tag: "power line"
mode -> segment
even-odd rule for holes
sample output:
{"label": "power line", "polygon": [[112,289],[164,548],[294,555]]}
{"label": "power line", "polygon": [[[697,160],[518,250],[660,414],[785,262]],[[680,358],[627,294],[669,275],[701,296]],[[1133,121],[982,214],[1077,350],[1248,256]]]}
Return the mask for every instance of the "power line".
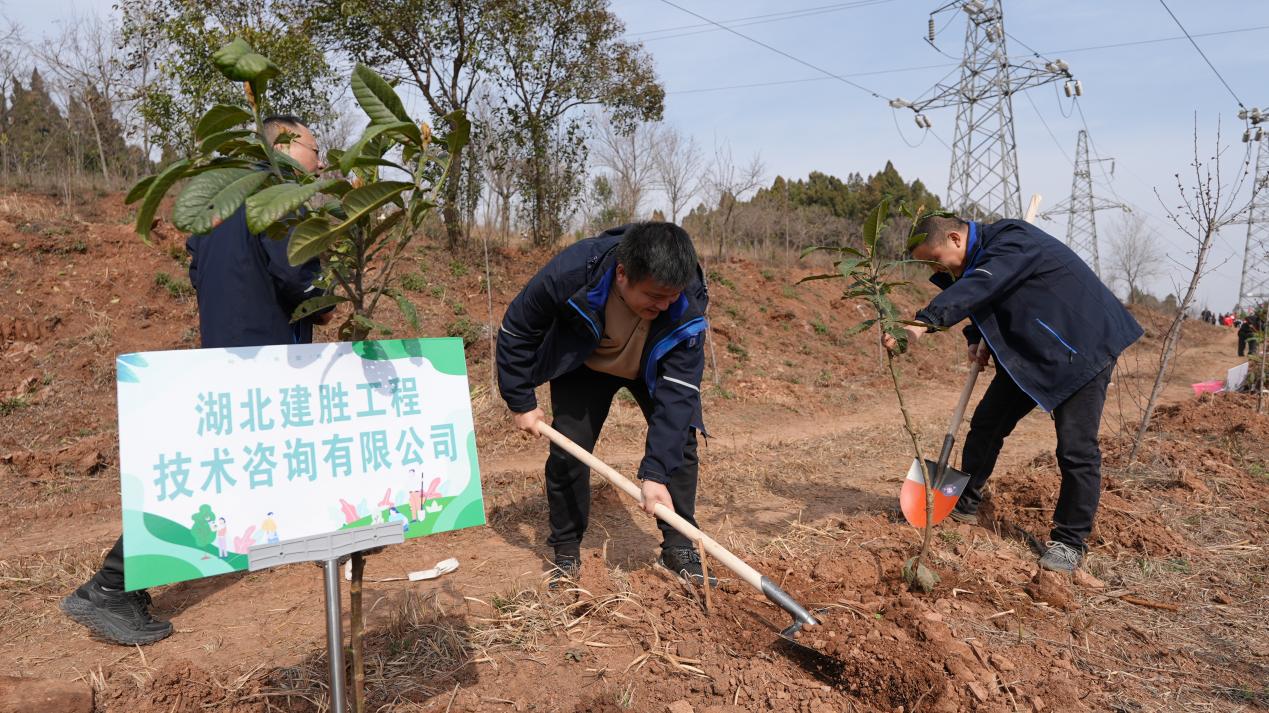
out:
{"label": "power line", "polygon": [[862,85],[792,55],[786,52],[735,30],[683,7],[669,0],[661,0],[661,2],[720,28],[743,39],[763,47],[784,57],[837,80],[843,83],[865,92],[876,98],[885,99],[882,95]]}
{"label": "power line", "polygon": [[[826,14],[848,10],[890,3],[895,0],[852,0],[854,1],[739,18],[723,21],[722,24],[734,27],[744,27],[765,24]],[[677,38],[718,31],[718,28],[706,23],[699,23],[690,25],[629,33],[626,38],[643,38],[643,42]]]}
{"label": "power line", "polygon": [[1034,101],[1029,92],[1022,92],[1022,94],[1027,100],[1048,134],[1068,163],[1074,163],[1070,156],[1066,153]]}
{"label": "power line", "polygon": [[[797,79],[777,80],[763,82],[667,91],[666,94],[691,94],[713,92],[734,89],[744,89],[813,82],[819,82],[837,78],[837,76],[818,76]],[[872,76],[944,68],[950,65],[944,64],[925,65],[841,74],[840,77],[853,77]]]}
{"label": "power line", "polygon": [[1189,40],[1191,44],[1235,100],[1239,107],[1245,109],[1246,107],[1216,68],[1197,43],[1168,6],[1165,0],[1159,0],[1160,3]]}
{"label": "power line", "polygon": [[[668,91],[667,94],[689,94],[704,93],[736,89],[756,88],[821,81],[831,78],[836,79],[837,75],[826,73],[828,77],[814,77],[780,80],[758,83],[720,86]],[[1186,36],[1182,35],[1074,48],[1069,48],[1041,53],[1033,52],[1038,57],[1060,55],[1174,41],[1185,40]],[[942,63],[928,65],[859,72],[839,75],[845,77],[871,76],[920,70],[959,67],[959,64]],[[1269,30],[1269,24],[1245,28],[1239,28],[1195,34],[1191,37],[1200,38]]]}

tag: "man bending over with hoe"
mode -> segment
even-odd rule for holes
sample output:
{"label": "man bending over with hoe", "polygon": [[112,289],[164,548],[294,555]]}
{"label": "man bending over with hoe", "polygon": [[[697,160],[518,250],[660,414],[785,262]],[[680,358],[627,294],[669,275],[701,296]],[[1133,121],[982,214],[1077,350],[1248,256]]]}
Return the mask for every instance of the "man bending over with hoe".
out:
{"label": "man bending over with hoe", "polygon": [[[1101,491],[1099,427],[1107,389],[1118,355],[1143,334],[1141,327],[1084,262],[1064,244],[1025,221],[1003,220],[989,224],[966,222],[956,217],[928,216],[915,227],[914,234],[925,238],[911,247],[911,255],[936,267],[931,281],[943,290],[915,318],[932,328],[906,326],[909,344],[935,328],[950,328],[968,317],[970,324],[965,328],[970,361],[985,364],[991,356],[1000,368],[974,412],[964,446],[961,469],[972,477],[950,516],[958,522],[977,523],[977,511],[1005,438],[1037,404],[1054,418],[1061,483],[1048,546],[1039,563],[1045,569],[1070,573],[1081,563],[1093,524]],[[886,337],[887,348],[898,348],[894,339]]]}
{"label": "man bending over with hoe", "polygon": [[[700,390],[707,293],[691,239],[683,229],[669,222],[646,222],[619,227],[566,248],[535,275],[508,306],[500,331],[496,356],[501,395],[513,413],[516,427],[533,435],[545,416],[536,399],[534,387],[549,382],[553,428],[588,451],[593,450],[617,390],[627,388],[642,410],[648,425],[644,455],[638,469],[644,510],[650,514],[659,502],[693,524],[698,473],[696,430],[702,430]],[[580,544],[587,527],[590,507],[590,469],[552,443],[545,468],[550,534],[547,541],[554,549],[554,582],[578,573]],[[702,566],[692,542],[660,520],[663,542],[659,563],[680,576],[702,582]]]}

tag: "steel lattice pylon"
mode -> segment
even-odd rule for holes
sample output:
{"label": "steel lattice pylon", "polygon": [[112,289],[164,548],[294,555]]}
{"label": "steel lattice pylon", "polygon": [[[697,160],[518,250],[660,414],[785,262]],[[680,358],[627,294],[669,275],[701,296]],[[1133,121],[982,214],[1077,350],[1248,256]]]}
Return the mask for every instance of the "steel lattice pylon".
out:
{"label": "steel lattice pylon", "polygon": [[1269,184],[1269,139],[1261,138],[1258,142],[1254,189],[1248,221],[1248,226],[1238,300],[1238,308],[1248,309],[1269,299]]}
{"label": "steel lattice pylon", "polygon": [[[1095,216],[1095,211],[1114,208],[1130,211],[1129,207],[1121,203],[1098,199],[1093,192],[1088,133],[1082,129],[1078,132],[1071,195],[1047,211],[1041,213],[1040,217],[1048,219],[1065,214],[1068,219],[1066,243],[1101,277],[1098,239]],[[1098,158],[1097,161],[1111,160]]]}
{"label": "steel lattice pylon", "polygon": [[1059,60],[1046,62],[1042,65],[1030,60],[1011,64],[1006,49],[1002,0],[955,0],[931,13],[931,44],[933,40],[933,18],[940,13],[963,11],[968,19],[959,81],[954,85],[936,85],[924,98],[911,102],[895,99],[890,106],[911,108],[917,115],[917,123],[929,128],[930,124],[923,114],[926,110],[956,106],[957,114],[946,206],[966,218],[984,220],[1006,217],[1020,218],[1023,214],[1013,118],[1012,96],[1020,91],[1055,81],[1066,80],[1068,93],[1078,93],[1079,89],[1065,63]]}

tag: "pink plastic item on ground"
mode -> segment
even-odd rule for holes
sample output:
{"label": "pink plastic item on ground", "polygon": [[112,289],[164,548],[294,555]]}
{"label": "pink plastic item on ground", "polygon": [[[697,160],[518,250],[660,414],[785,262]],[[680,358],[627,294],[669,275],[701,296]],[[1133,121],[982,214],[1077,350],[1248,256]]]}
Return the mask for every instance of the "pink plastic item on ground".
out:
{"label": "pink plastic item on ground", "polygon": [[1192,384],[1195,396],[1199,396],[1206,393],[1216,393],[1224,390],[1225,382],[1222,380],[1214,380]]}

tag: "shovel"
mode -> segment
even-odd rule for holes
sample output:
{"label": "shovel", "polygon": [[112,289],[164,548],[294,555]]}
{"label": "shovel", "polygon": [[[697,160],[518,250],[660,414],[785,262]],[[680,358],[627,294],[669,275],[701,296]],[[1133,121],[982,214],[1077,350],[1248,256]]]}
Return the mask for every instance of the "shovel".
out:
{"label": "shovel", "polygon": [[[970,367],[970,372],[950,421],[937,463],[926,458],[924,469],[918,460],[914,459],[903,483],[900,495],[901,510],[907,522],[918,529],[926,526],[925,494],[925,472],[933,473],[934,501],[932,513],[932,524],[938,524],[949,515],[969,481],[970,476],[956,469],[947,467],[958,430],[978,375],[984,367],[976,361]],[[978,347],[981,353],[985,343],[980,342]]]}
{"label": "shovel", "polygon": [[[781,631],[779,635],[794,646],[819,656],[824,655],[794,640],[795,635],[805,626],[817,626],[820,622],[805,608],[773,582],[673,511],[661,504],[656,504],[654,514],[690,540],[700,544],[705,551],[747,583],[792,616],[793,623]],[[631,481],[544,422],[540,421],[536,424],[536,431],[598,473],[614,486],[637,501],[642,502],[641,489]]]}

